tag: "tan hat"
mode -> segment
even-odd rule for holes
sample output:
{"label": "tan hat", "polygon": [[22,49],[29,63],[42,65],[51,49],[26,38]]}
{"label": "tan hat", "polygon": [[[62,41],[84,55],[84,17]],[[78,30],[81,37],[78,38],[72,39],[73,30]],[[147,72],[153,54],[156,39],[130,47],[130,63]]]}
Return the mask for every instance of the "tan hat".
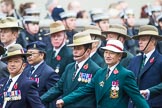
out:
{"label": "tan hat", "polygon": [[95,42],[98,42],[98,40],[92,40],[90,34],[87,32],[78,32],[80,33],[76,33],[73,37],[73,43],[66,46],[75,46],[87,44]]}
{"label": "tan hat", "polygon": [[102,39],[103,40],[107,39],[106,38],[104,34],[103,36],[101,33],[101,29],[99,27],[92,25],[88,25],[90,26],[85,26],[85,32],[91,33],[90,34],[90,35],[98,37]]}
{"label": "tan hat", "polygon": [[62,31],[65,31],[65,27],[61,21],[56,21],[58,22],[55,22],[51,24],[50,25],[50,33],[45,34],[45,35],[49,35],[55,33]]}
{"label": "tan hat", "polygon": [[1,19],[0,20],[0,29],[3,28],[16,28],[23,29],[22,26],[21,28],[18,22],[18,20],[13,17],[6,17]]}
{"label": "tan hat", "polygon": [[127,35],[127,28],[122,25],[116,24],[112,25],[111,24],[109,28],[108,31],[101,32],[104,34],[114,33],[119,34],[126,38],[126,40],[132,39],[131,38],[131,37]]}
{"label": "tan hat", "polygon": [[122,42],[118,40],[108,40],[106,46],[105,47],[101,47],[101,49],[112,51],[118,53],[123,53],[123,58],[127,56],[127,54],[124,50],[124,46]]}
{"label": "tan hat", "polygon": [[15,44],[11,46],[8,48],[8,50],[7,55],[0,60],[6,61],[10,58],[16,56],[25,56],[23,57],[31,56],[31,54],[25,53],[24,52],[24,51],[21,45],[19,44]]}
{"label": "tan hat", "polygon": [[154,37],[159,40],[162,40],[162,37],[160,36],[159,35],[158,30],[155,26],[149,25],[143,25],[145,26],[140,26],[139,30],[138,35],[132,37],[132,38],[137,40],[140,38],[138,37],[145,36],[150,36]]}

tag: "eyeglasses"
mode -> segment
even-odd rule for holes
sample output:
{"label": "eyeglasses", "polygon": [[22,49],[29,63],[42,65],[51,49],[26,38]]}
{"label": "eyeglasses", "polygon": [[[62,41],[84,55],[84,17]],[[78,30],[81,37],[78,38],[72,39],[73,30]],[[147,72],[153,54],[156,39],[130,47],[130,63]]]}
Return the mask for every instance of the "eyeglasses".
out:
{"label": "eyeglasses", "polygon": [[37,52],[26,52],[32,55],[30,56],[35,56],[36,55],[41,53],[39,52],[35,53]]}

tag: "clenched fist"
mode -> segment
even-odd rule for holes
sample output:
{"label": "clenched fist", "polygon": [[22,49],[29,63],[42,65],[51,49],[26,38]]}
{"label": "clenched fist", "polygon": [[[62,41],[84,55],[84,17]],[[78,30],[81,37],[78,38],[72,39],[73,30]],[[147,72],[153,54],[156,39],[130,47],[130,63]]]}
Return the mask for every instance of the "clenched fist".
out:
{"label": "clenched fist", "polygon": [[58,108],[62,108],[64,104],[64,101],[61,99],[60,99],[56,101],[56,107]]}

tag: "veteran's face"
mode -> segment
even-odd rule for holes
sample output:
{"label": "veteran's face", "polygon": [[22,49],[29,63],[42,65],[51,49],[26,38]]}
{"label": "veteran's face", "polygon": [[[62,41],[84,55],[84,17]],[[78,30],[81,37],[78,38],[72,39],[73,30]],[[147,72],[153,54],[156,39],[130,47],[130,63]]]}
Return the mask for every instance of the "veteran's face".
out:
{"label": "veteran's face", "polygon": [[17,34],[18,33],[11,31],[13,30],[9,29],[5,28],[6,29],[1,29],[0,34],[0,38],[1,42],[5,45],[3,46],[6,46],[14,42],[15,40],[16,42]]}
{"label": "veteran's face", "polygon": [[122,54],[117,53],[107,50],[105,50],[104,53],[104,57],[106,64],[108,64],[109,67],[111,67],[118,63],[121,59],[122,55]]}
{"label": "veteran's face", "polygon": [[[142,37],[139,37],[139,50],[142,51],[146,54],[155,48],[155,39],[151,39],[151,41],[149,42],[150,36],[142,36]],[[148,44],[148,42],[150,43]],[[147,48],[146,45],[147,45]],[[148,45],[147,44],[148,44]],[[146,48],[145,47],[146,47]]]}
{"label": "veteran's face", "polygon": [[21,71],[22,73],[25,67],[27,65],[23,62],[22,57],[18,56],[14,56],[16,57],[9,58],[7,62],[8,62],[8,63],[7,67],[9,72],[11,76],[12,77],[13,77],[21,73]]}
{"label": "veteran's face", "polygon": [[100,21],[100,22],[96,24],[101,30],[102,31],[108,31],[109,27],[109,21],[107,20],[104,20]]}
{"label": "veteran's face", "polygon": [[66,36],[65,32],[56,32],[58,33],[51,34],[51,42],[53,46],[53,47],[57,49],[61,47],[61,46],[66,40]]}
{"label": "veteran's face", "polygon": [[39,52],[39,50],[35,49],[28,49],[27,53],[33,54],[31,56],[27,57],[27,60],[29,64],[34,66],[34,65],[38,64],[43,60],[44,56],[44,54]]}
{"label": "veteran's face", "polygon": [[73,49],[73,56],[74,60],[78,62],[78,63],[84,60],[88,57],[89,57],[89,55],[91,51],[90,49],[87,49],[87,51],[83,45],[78,45],[80,46],[74,46]]}

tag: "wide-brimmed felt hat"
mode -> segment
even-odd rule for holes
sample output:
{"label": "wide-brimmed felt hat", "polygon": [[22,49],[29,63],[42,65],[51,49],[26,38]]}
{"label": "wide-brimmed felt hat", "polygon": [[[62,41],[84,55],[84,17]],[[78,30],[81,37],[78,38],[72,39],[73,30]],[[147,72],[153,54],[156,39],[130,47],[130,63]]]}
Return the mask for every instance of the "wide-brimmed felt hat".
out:
{"label": "wide-brimmed felt hat", "polygon": [[144,26],[140,26],[139,30],[138,35],[133,36],[132,38],[137,40],[140,38],[138,37],[147,36],[151,36],[157,39],[158,40],[162,40],[162,37],[160,36],[159,35],[158,30],[155,26],[149,25],[142,25]]}
{"label": "wide-brimmed felt hat", "polygon": [[31,54],[25,53],[22,46],[19,44],[15,44],[11,46],[8,48],[8,50],[7,55],[5,57],[1,58],[2,61],[6,61],[10,58],[14,57],[15,56],[23,56],[24,57],[31,56]]}
{"label": "wide-brimmed felt hat", "polygon": [[91,35],[90,37],[90,33],[84,31],[82,32],[76,33],[73,37],[73,43],[71,44],[66,45],[68,46],[72,46],[70,47],[77,46],[87,44],[93,43],[94,42],[98,42],[98,40],[92,40]]}
{"label": "wide-brimmed felt hat", "polygon": [[23,29],[19,24],[18,20],[13,17],[4,17],[6,18],[1,18],[0,21],[0,29],[5,28],[14,28]]}
{"label": "wide-brimmed felt hat", "polygon": [[106,50],[107,50],[118,53],[123,53],[123,58],[127,56],[127,54],[124,50],[124,46],[122,42],[118,40],[108,40],[106,46],[105,47],[101,47],[101,49]]}
{"label": "wide-brimmed felt hat", "polygon": [[101,33],[105,34],[114,33],[119,34],[124,37],[125,37],[126,41],[127,40],[131,39],[131,37],[127,35],[127,28],[125,26],[118,24],[112,24],[112,26],[111,24],[108,30],[109,31],[104,31]]}
{"label": "wide-brimmed felt hat", "polygon": [[52,22],[54,23],[50,24],[50,33],[44,34],[47,35],[48,35],[59,32],[64,31],[66,30],[64,24],[60,21],[55,21],[57,22]]}
{"label": "wide-brimmed felt hat", "polygon": [[95,36],[101,38],[99,39],[105,40],[106,38],[106,36],[104,35],[102,35],[101,30],[99,27],[92,25],[88,25],[90,26],[85,26],[85,30],[84,28],[85,32],[91,33],[90,34],[91,36]]}
{"label": "wide-brimmed felt hat", "polygon": [[6,52],[5,51],[3,43],[0,42],[0,55],[2,55]]}

